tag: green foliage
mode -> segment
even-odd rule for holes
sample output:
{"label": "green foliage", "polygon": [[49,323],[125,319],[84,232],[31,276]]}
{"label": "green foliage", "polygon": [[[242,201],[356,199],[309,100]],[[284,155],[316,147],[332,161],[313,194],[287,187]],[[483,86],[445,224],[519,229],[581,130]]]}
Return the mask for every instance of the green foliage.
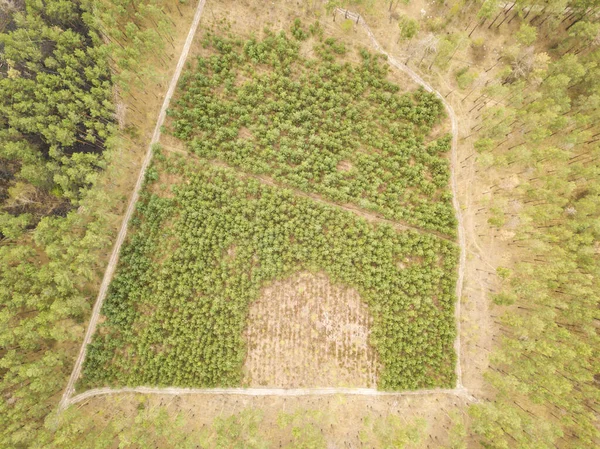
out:
{"label": "green foliage", "polygon": [[[106,449],[116,447],[124,449],[138,449],[156,447],[172,447],[180,449],[194,449],[198,447],[198,440],[202,441],[203,433],[182,428],[187,423],[182,415],[174,415],[166,407],[156,406],[147,407],[147,398],[141,397],[137,409],[124,411],[118,404],[96,414],[90,415],[75,407],[68,409],[61,416],[52,415],[45,426],[39,432],[35,447],[41,447],[45,449]],[[216,446],[209,447],[235,447],[233,446]],[[247,446],[254,448],[258,446]]]}
{"label": "green foliage", "polygon": [[498,275],[501,279],[508,279],[512,273],[510,269],[503,267],[498,267],[496,270],[496,271]]}
{"label": "green foliage", "polygon": [[491,208],[490,211],[490,216],[488,219],[488,223],[493,226],[498,228],[502,226],[506,221],[504,212],[502,208]]}
{"label": "green foliage", "polygon": [[294,38],[300,41],[303,41],[307,39],[309,35],[308,34],[303,28],[300,19],[296,18],[294,21],[291,28],[291,33]]}
{"label": "green foliage", "polygon": [[480,8],[477,14],[477,17],[484,20],[489,19],[497,12],[499,2],[496,0],[484,0],[482,3]]}
{"label": "green foliage", "polygon": [[494,144],[495,143],[493,139],[487,138],[483,138],[476,140],[474,143],[474,148],[480,153],[484,153],[492,149]]}
{"label": "green foliage", "polygon": [[[14,14],[12,26],[0,36],[3,49],[0,81],[0,157],[17,162],[21,169],[12,174],[13,182],[29,182],[38,189],[57,192],[68,201],[75,203],[81,198],[82,190],[90,187],[95,181],[94,173],[101,168],[102,153],[114,129],[111,76],[104,46],[93,23],[88,20],[91,4],[86,1],[53,0],[42,2],[28,0],[24,11]],[[29,203],[10,213],[34,213],[37,219],[46,213],[42,205]]]}
{"label": "green foliage", "polygon": [[[205,40],[213,49],[214,55],[199,58],[196,69],[183,75],[180,97],[171,111],[174,135],[187,142],[189,149],[199,156],[219,160],[256,174],[269,173],[276,179],[296,188],[322,194],[334,201],[351,202],[392,219],[403,220],[424,228],[455,236],[456,221],[447,188],[449,177],[448,161],[444,154],[450,149],[450,136],[445,136],[428,144],[424,143],[425,138],[443,114],[443,106],[435,96],[421,89],[408,94],[398,94],[398,87],[386,79],[387,66],[364,49],[361,53],[363,63],[356,67],[338,60],[346,51],[343,45],[330,38],[316,45],[315,52],[321,59],[307,60],[298,55],[298,43],[285,35],[269,33],[263,41],[249,40],[243,46],[235,41],[212,35]],[[345,164],[349,170],[340,169]]]}
{"label": "green foliage", "polygon": [[524,45],[531,45],[536,41],[537,37],[537,30],[536,28],[525,23],[522,23],[519,30],[516,34],[516,38],[518,42]]}
{"label": "green foliage", "polygon": [[475,80],[478,76],[476,72],[470,71],[469,67],[464,67],[456,72],[455,76],[458,86],[461,90],[466,88],[470,86]]}
{"label": "green foliage", "polygon": [[[83,386],[120,385],[163,385],[207,387],[240,385],[245,351],[243,337],[249,303],[256,300],[262,288],[275,280],[284,278],[299,270],[323,271],[334,280],[355,287],[369,306],[374,319],[371,342],[378,352],[381,366],[378,385],[384,389],[411,389],[453,385],[455,356],[453,349],[455,330],[453,321],[456,245],[430,234],[410,232],[397,233],[389,226],[373,226],[353,214],[298,197],[287,191],[265,186],[255,180],[240,181],[231,169],[168,159],[157,168],[159,172],[177,170],[183,179],[174,189],[174,198],[165,198],[149,192],[157,183],[149,183],[141,198],[130,239],[122,251],[119,267],[103,309],[106,318],[90,346],[84,368]],[[227,255],[230,247],[235,247],[235,258]]]}
{"label": "green foliage", "polygon": [[463,418],[460,411],[454,410],[449,413],[451,420],[451,426],[449,432],[449,446],[443,446],[447,449],[467,449],[467,445],[466,441],[468,436],[468,432]]}
{"label": "green foliage", "polygon": [[401,16],[398,22],[398,26],[400,30],[400,39],[404,40],[408,40],[413,38],[419,31],[420,27],[418,21],[409,17],[405,16]]}
{"label": "green foliage", "polygon": [[259,432],[262,421],[262,411],[251,409],[246,409],[239,413],[223,418],[219,417],[213,422],[212,429],[203,432],[204,434],[200,439],[203,447],[209,447],[217,449],[265,449],[271,447],[266,440],[261,436]]}
{"label": "green foliage", "polygon": [[315,21],[314,23],[309,26],[309,31],[311,36],[319,38],[319,40],[322,40],[323,36],[323,29],[319,21]]}
{"label": "green foliage", "polygon": [[[426,20],[424,28],[428,31],[435,33],[441,33],[445,29],[446,23],[445,18],[441,17],[433,17]],[[417,21],[417,33],[419,27]]]}
{"label": "green foliage", "polygon": [[293,413],[280,413],[277,418],[277,423],[280,429],[286,429],[292,434],[292,441],[287,447],[291,449],[324,449],[328,446],[322,431],[322,424],[325,417],[323,411],[315,410],[299,410]]}
{"label": "green foliage", "polygon": [[4,212],[0,212],[0,233],[9,239],[16,239],[21,236],[25,229],[31,221],[31,214],[22,214],[18,216],[14,216]]}
{"label": "green foliage", "polygon": [[509,293],[501,292],[503,293],[494,294],[492,297],[493,302],[497,305],[505,306],[514,304],[516,301],[516,295],[513,293]]}
{"label": "green foliage", "polygon": [[422,439],[422,434],[425,427],[425,420],[419,419],[414,423],[408,424],[404,423],[398,415],[391,414],[383,417],[375,418],[368,416],[364,418],[362,429],[359,434],[360,440],[371,447],[375,447],[383,449],[401,449],[418,445]]}
{"label": "green foliage", "polygon": [[471,38],[471,46],[476,52],[480,52],[485,45],[485,38],[481,37],[475,37]]}
{"label": "green foliage", "polygon": [[346,20],[342,21],[340,26],[343,31],[347,33],[349,32],[353,29],[354,25],[354,20],[350,19],[344,19]]}
{"label": "green foliage", "polygon": [[[35,438],[44,418],[52,409],[64,385],[65,378],[71,370],[74,356],[67,348],[78,348],[82,333],[81,321],[89,311],[91,299],[90,283],[99,267],[98,253],[110,246],[103,216],[106,212],[99,207],[106,204],[106,198],[94,210],[94,214],[86,215],[71,212],[65,217],[47,217],[42,219],[32,235],[34,242],[0,246],[0,295],[2,331],[0,335],[3,350],[0,368],[2,376],[0,386],[5,393],[0,404],[0,447],[31,447],[30,441]],[[90,202],[86,199],[83,204],[90,207]]]}

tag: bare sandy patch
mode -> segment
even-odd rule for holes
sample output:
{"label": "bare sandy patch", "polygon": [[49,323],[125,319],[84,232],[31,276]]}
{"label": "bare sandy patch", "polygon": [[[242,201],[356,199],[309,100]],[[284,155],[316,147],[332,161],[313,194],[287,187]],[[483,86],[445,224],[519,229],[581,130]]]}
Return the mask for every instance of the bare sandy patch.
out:
{"label": "bare sandy patch", "polygon": [[282,281],[277,281],[263,290],[262,295],[250,308],[246,338],[248,351],[244,369],[244,385],[266,387],[284,387],[288,388],[334,386],[359,387],[375,387],[377,375],[377,362],[374,349],[368,344],[372,319],[356,290],[332,283],[326,275],[303,272]]}
{"label": "bare sandy patch", "polygon": [[337,166],[337,169],[341,171],[346,172],[350,171],[353,167],[353,166],[350,161],[344,160],[342,161],[340,161]]}

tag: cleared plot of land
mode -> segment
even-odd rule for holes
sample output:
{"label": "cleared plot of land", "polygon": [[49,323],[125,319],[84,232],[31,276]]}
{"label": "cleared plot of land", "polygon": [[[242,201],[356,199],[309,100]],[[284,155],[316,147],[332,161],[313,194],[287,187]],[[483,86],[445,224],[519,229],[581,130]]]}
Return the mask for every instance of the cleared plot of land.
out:
{"label": "cleared plot of land", "polygon": [[245,338],[248,350],[244,366],[245,376],[244,383],[250,386],[297,387],[342,386],[349,387],[376,387],[377,363],[374,350],[369,343],[370,328],[373,323],[367,307],[355,290],[331,283],[328,277],[322,273],[316,274],[304,272],[295,275],[283,281],[278,281],[264,289],[259,299],[251,305]]}
{"label": "cleared plot of land", "polygon": [[[374,56],[361,51],[361,64],[353,66],[335,58],[347,51],[335,41],[321,38],[318,30],[312,32],[319,59],[299,60],[298,47],[308,32],[295,23],[291,35],[267,33],[262,41],[254,39],[244,43],[234,39],[209,36],[205,42],[213,54],[198,61],[198,67],[186,74],[173,124],[178,136],[186,139],[198,158],[158,153],[147,175],[130,234],[103,310],[106,319],[89,348],[81,386],[139,386],[224,387],[251,384],[282,386],[340,384],[372,386],[390,390],[449,387],[455,383],[454,317],[457,247],[448,236],[454,234],[446,161],[447,137],[425,144],[431,130],[439,124],[440,101],[421,90],[404,95],[387,79],[385,66]],[[329,290],[325,300],[315,301],[314,319],[310,304],[305,315],[298,305],[303,296],[309,304],[313,295],[287,291],[282,281],[302,272],[323,273],[334,286],[344,285],[355,293],[346,296]],[[339,208],[298,194],[298,190],[321,196],[414,224],[422,228],[419,232],[371,222]],[[277,307],[268,307],[267,296],[281,297]],[[312,329],[305,319],[314,320],[315,336],[301,333]],[[262,182],[262,175],[276,179],[276,185]],[[234,71],[237,63],[244,66],[242,73]],[[358,303],[353,313],[343,308]],[[260,299],[266,288],[273,293]],[[264,355],[276,357],[265,364]],[[346,82],[336,84],[337,74]]]}

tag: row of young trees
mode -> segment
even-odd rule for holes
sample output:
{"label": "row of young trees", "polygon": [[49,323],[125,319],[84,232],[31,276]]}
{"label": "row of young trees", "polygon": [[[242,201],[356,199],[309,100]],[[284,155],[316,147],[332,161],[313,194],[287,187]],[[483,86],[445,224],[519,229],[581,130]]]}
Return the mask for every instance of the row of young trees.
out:
{"label": "row of young trees", "polygon": [[[457,253],[456,245],[432,235],[412,232],[397,233],[388,225],[376,227],[353,215],[271,187],[265,187],[255,180],[240,181],[232,170],[181,159],[177,162],[158,155],[159,164],[149,171],[149,181],[138,208],[131,237],[122,253],[120,265],[103,309],[106,319],[90,346],[84,369],[81,387],[129,385],[166,385],[196,387],[234,386],[240,384],[245,350],[243,337],[249,305],[269,282],[286,277],[299,270],[322,270],[335,281],[354,287],[368,304],[374,319],[371,342],[377,351],[382,368],[378,382],[380,388],[392,390],[451,386],[455,383],[454,311]],[[151,194],[160,190],[160,173],[178,168],[183,181],[174,187],[174,196]]]}
{"label": "row of young trees", "polygon": [[[13,2],[8,21],[0,37],[0,88],[3,94],[0,102],[0,299],[0,448],[41,447],[52,439],[53,428],[43,423],[57,404],[79,348],[86,322],[104,266],[104,256],[111,243],[120,198],[108,196],[110,186],[96,184],[107,162],[111,160],[120,138],[116,131],[114,112],[115,83],[125,88],[121,78],[127,53],[152,63],[148,55],[153,49],[140,43],[136,35],[160,24],[150,12],[167,2],[156,0],[73,1],[55,0]],[[137,31],[115,39],[113,25],[104,22],[108,13],[124,28],[136,27]],[[149,75],[140,71],[139,75],[150,85]],[[175,15],[179,16],[175,4],[169,3]]]}
{"label": "row of young trees", "polygon": [[[170,407],[144,396],[138,396],[135,402],[136,408],[111,407],[105,401],[93,415],[74,407],[64,413],[63,423],[52,437],[41,441],[44,447],[50,449],[98,449],[116,446],[123,449],[132,449],[156,447],[173,447],[179,449],[215,448],[220,449],[325,449],[330,446],[325,433],[339,418],[348,418],[329,405],[329,410],[308,408],[267,413],[259,408],[244,408],[231,414],[227,411],[204,422],[206,415],[200,417],[194,409]],[[356,427],[358,438],[353,433],[344,438],[354,446],[366,449],[400,449],[417,445],[423,441],[422,434],[425,423],[419,419],[407,422],[396,415],[382,415],[365,410]]]}
{"label": "row of young trees", "polygon": [[[268,33],[263,40],[252,39],[245,42],[209,34],[203,40],[204,47],[213,51],[210,56],[200,57],[194,70],[184,74],[179,98],[171,111],[174,135],[187,142],[191,150],[202,157],[219,159],[253,173],[266,173],[289,185],[306,191],[320,193],[335,201],[352,202],[386,216],[454,236],[456,223],[448,189],[449,169],[446,155],[450,147],[450,137],[446,136],[430,143],[423,142],[443,115],[442,103],[432,94],[420,89],[408,94],[398,94],[399,87],[386,79],[387,66],[365,50],[361,51],[362,64],[355,66],[343,62],[344,45],[332,39],[320,39],[319,28],[314,26],[305,32],[298,20],[292,27],[292,39],[283,32],[278,34]],[[318,59],[305,59],[299,55],[300,42],[312,34],[318,39],[315,48]]]}

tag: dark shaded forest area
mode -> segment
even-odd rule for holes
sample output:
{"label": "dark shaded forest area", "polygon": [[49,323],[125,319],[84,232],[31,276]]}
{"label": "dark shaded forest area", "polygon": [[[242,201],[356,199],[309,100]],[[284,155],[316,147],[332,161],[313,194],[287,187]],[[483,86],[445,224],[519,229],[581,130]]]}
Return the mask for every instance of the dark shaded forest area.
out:
{"label": "dark shaded forest area", "polygon": [[174,23],[163,9],[180,17],[182,7],[159,1],[24,0],[2,2],[0,20],[0,282],[0,391],[0,447],[29,447],[46,439],[44,421],[56,405],[72,366],[103,267],[103,258],[115,231],[111,217],[119,213],[121,195],[109,194],[116,184],[109,179],[107,186],[97,184],[109,165],[120,165],[112,153],[130,138],[117,130],[117,91],[126,96],[142,85],[153,85],[149,75],[155,68],[153,58],[165,58],[161,52],[173,39],[166,37]]}
{"label": "dark shaded forest area", "polygon": [[32,229],[42,217],[49,215],[64,215],[78,204],[82,191],[93,184],[97,173],[103,166],[102,154],[106,145],[106,141],[114,130],[114,108],[112,100],[112,85],[106,49],[92,22],[88,4],[68,1],[22,2],[11,5],[4,21],[4,31],[0,38],[3,54],[0,66],[0,163],[0,199],[2,203],[0,230],[4,236],[14,238],[25,229]]}

